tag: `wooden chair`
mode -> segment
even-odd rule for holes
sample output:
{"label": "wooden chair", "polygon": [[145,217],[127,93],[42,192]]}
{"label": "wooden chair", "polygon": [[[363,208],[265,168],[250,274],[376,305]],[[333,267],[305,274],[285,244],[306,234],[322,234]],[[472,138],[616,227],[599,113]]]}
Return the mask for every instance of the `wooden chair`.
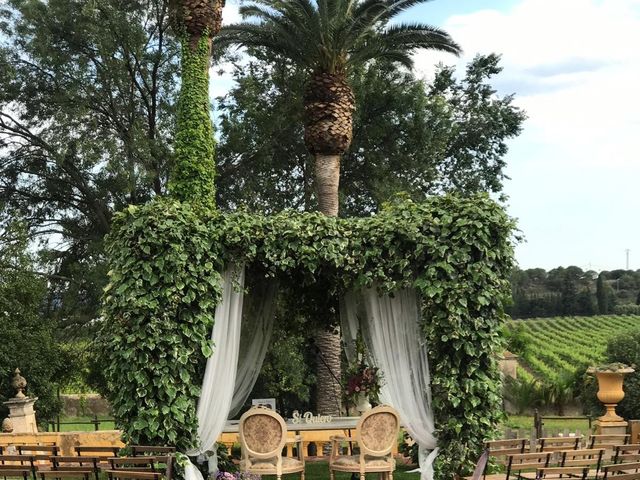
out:
{"label": "wooden chair", "polygon": [[25,480],[29,480],[31,478],[33,471],[31,467],[18,465],[0,465],[0,475],[3,479],[7,479],[9,477],[13,477],[17,478],[21,477]]}
{"label": "wooden chair", "polygon": [[0,477],[5,479],[8,477],[22,477],[26,480],[34,474],[35,470],[34,459],[32,456],[24,455],[0,455]]}
{"label": "wooden chair", "polygon": [[626,444],[624,445],[619,445],[615,446],[613,458],[613,463],[623,463],[636,462],[640,461],[640,444]]}
{"label": "wooden chair", "polygon": [[46,460],[48,461],[51,456],[55,456],[59,455],[59,447],[54,445],[50,446],[40,445],[20,445],[16,447],[16,448],[19,455],[29,455],[33,456],[35,460]]}
{"label": "wooden chair", "polygon": [[165,470],[165,465],[170,461],[168,456],[140,456],[136,457],[113,457],[108,459],[110,465],[109,470],[128,470],[152,472],[160,473]]}
{"label": "wooden chair", "polygon": [[596,448],[592,449],[585,449],[561,451],[555,453],[560,455],[559,467],[588,467],[588,470],[594,468],[595,472],[589,472],[589,476],[593,476],[594,478],[598,478],[603,461],[605,450],[604,448]]}
{"label": "wooden chair", "polygon": [[527,453],[530,449],[530,443],[529,439],[522,438],[518,439],[505,439],[489,441],[485,442],[485,447],[489,452],[489,456],[495,457],[513,455],[511,454]]}
{"label": "wooden chair", "polygon": [[602,447],[609,448],[613,449],[615,446],[629,444],[630,434],[610,434],[608,435],[589,435],[587,443],[588,448],[595,448]]}
{"label": "wooden chair", "polygon": [[563,475],[568,477],[577,478],[581,480],[586,480],[589,472],[589,467],[545,467],[543,468],[538,468],[536,472],[536,479],[551,478],[563,478]]}
{"label": "wooden chair", "polygon": [[41,480],[46,480],[51,479],[55,480],[60,479],[74,479],[89,480],[89,477],[93,475],[92,472],[83,471],[77,470],[72,471],[56,470],[50,470],[46,471],[38,471],[38,478]]}
{"label": "wooden chair", "polygon": [[74,471],[81,472],[87,472],[91,474],[95,477],[95,480],[99,480],[100,464],[101,457],[93,457],[85,456],[81,457],[77,456],[54,456],[50,458],[53,471],[66,471],[70,472]]}
{"label": "wooden chair", "polygon": [[134,445],[129,446],[131,452],[131,456],[136,456],[151,455],[153,456],[174,454],[176,452],[176,448],[171,446],[152,446]]}
{"label": "wooden chair", "polygon": [[27,455],[33,457],[34,468],[33,473],[34,478],[36,478],[36,468],[38,471],[51,470],[51,464],[50,457],[59,455],[59,447],[55,445],[20,445],[16,447],[19,455]]}
{"label": "wooden chair", "polygon": [[634,462],[632,463],[628,463],[608,465],[603,468],[603,480],[640,480],[640,462]]}
{"label": "wooden chair", "polygon": [[[522,438],[518,439],[506,439],[487,441],[485,443],[485,451],[487,452],[489,457],[495,457],[493,458],[504,457],[502,460],[505,464],[509,455],[515,454],[526,453],[530,451],[530,443],[529,439]],[[486,479],[486,470],[483,475]]]}
{"label": "wooden chair", "polygon": [[533,453],[514,454],[507,456],[506,465],[506,473],[505,480],[509,480],[510,476],[515,473],[516,478],[535,478],[537,470],[541,468],[545,468],[549,467],[552,452],[535,452]]}
{"label": "wooden chair", "polygon": [[568,450],[577,450],[580,446],[582,438],[580,435],[575,437],[551,437],[539,438],[537,441],[537,445],[536,450],[540,452],[552,452]]}
{"label": "wooden chair", "polygon": [[365,480],[365,473],[380,473],[382,478],[393,480],[393,472],[396,466],[392,453],[393,448],[397,442],[400,422],[398,412],[389,406],[380,406],[365,412],[360,418],[356,427],[355,440],[360,449],[359,455],[340,455],[340,443],[352,440],[342,436],[331,436],[331,454],[329,462],[330,480],[335,480],[335,471],[358,473],[361,480]]}
{"label": "wooden chair", "polygon": [[129,470],[107,470],[103,473],[106,473],[109,480],[162,480],[163,476],[161,473],[155,472],[144,472]]}
{"label": "wooden chair", "polygon": [[282,457],[282,450],[288,441],[286,424],[280,415],[266,407],[253,407],[242,415],[239,422],[239,438],[241,446],[241,452],[240,471],[262,475],[275,475],[280,480],[283,474],[300,473],[301,480],[304,480],[304,472],[305,467],[301,436],[296,436],[292,441],[298,444],[297,452],[298,458]]}

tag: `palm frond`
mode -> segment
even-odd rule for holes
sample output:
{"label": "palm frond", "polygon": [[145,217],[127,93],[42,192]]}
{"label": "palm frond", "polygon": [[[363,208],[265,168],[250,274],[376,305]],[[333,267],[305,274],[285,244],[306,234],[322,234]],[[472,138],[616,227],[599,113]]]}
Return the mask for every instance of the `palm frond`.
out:
{"label": "palm frond", "polygon": [[356,66],[378,57],[412,68],[411,56],[417,49],[430,49],[449,52],[458,55],[462,50],[445,31],[425,24],[412,23],[388,26],[389,21],[399,13],[411,7],[431,0],[255,0],[240,8],[242,16],[254,20],[224,27],[215,41],[222,50],[231,45],[240,45],[246,47],[264,47],[301,65],[315,70],[333,73],[344,70],[349,65]]}

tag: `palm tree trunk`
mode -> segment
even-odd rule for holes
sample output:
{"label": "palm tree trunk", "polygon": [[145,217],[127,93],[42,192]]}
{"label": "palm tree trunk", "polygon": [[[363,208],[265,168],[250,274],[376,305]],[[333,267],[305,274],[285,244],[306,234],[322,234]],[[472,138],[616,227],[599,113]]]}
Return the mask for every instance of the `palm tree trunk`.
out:
{"label": "palm tree trunk", "polygon": [[318,354],[316,372],[317,377],[316,392],[316,406],[318,413],[323,415],[340,416],[341,412],[342,396],[342,389],[340,381],[341,375],[341,349],[340,334],[328,329],[324,329],[317,332],[315,336],[315,341],[318,348]]}
{"label": "palm tree trunk", "polygon": [[315,159],[315,180],[318,204],[318,210],[328,216],[337,216],[339,208],[339,194],[338,194],[340,174],[340,155],[326,155],[316,154]]}

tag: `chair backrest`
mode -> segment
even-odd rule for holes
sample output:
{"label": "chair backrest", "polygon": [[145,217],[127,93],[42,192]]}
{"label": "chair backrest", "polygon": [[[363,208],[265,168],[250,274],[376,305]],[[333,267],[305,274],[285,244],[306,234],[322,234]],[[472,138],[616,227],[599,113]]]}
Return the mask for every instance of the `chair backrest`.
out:
{"label": "chair backrest", "polygon": [[108,459],[111,470],[130,470],[143,471],[160,472],[164,470],[163,464],[166,465],[170,462],[170,456],[139,456],[135,457],[114,457]]}
{"label": "chair backrest", "polygon": [[640,480],[640,462],[636,462],[634,463],[628,463],[608,465],[603,468],[604,473],[603,478],[605,480],[611,479],[618,480]]}
{"label": "chair backrest", "polygon": [[81,471],[95,471],[100,460],[100,457],[91,457],[85,456],[81,457],[77,456],[52,456],[50,459],[53,470],[61,470],[72,471],[76,470]]}
{"label": "chair backrest", "polygon": [[106,473],[109,479],[110,480],[118,479],[121,480],[160,480],[164,477],[161,473],[155,472],[145,472],[130,470],[105,470],[104,473]]}
{"label": "chair backrest", "polygon": [[101,457],[112,457],[117,456],[119,451],[120,451],[120,447],[114,446],[75,446],[75,451],[78,456]]}
{"label": "chair backrest", "polygon": [[556,479],[561,478],[565,475],[569,478],[577,478],[581,480],[586,480],[589,472],[589,467],[579,467],[548,467],[538,468],[536,472],[536,479],[538,480],[549,477]]}
{"label": "chair backrest", "polygon": [[162,455],[171,454],[176,452],[176,448],[171,446],[156,446],[134,445],[129,446],[132,456],[151,455]]}
{"label": "chair backrest", "polygon": [[582,466],[595,467],[596,471],[596,475],[599,473],[605,451],[604,447],[603,448],[589,449],[570,450],[557,452],[560,456],[559,467],[577,467]]}
{"label": "chair backrest", "polygon": [[279,414],[272,410],[261,406],[257,406],[251,408],[241,416],[239,423],[239,435],[243,456],[246,455],[256,458],[270,458],[280,456],[286,443],[287,435],[287,428],[284,420]]}
{"label": "chair backrest", "polygon": [[528,452],[530,449],[530,443],[529,439],[522,438],[518,439],[505,439],[489,441],[485,442],[485,449],[489,450],[489,455],[495,457]]}
{"label": "chair backrest", "polygon": [[616,446],[630,443],[629,442],[630,436],[629,434],[609,434],[607,435],[590,435],[587,442],[588,448],[596,448],[600,446],[604,446],[612,449]]}
{"label": "chair backrest", "polygon": [[31,445],[21,445],[16,447],[20,455],[32,455],[38,460],[47,459],[51,456],[55,456],[59,454],[59,447],[54,445],[53,446]]}
{"label": "chair backrest", "polygon": [[6,454],[4,455],[0,455],[0,465],[22,465],[33,466],[35,460],[33,456],[25,455],[17,455],[19,454],[12,455]]}
{"label": "chair backrest", "polygon": [[580,443],[583,437],[575,436],[577,437],[551,437],[539,438],[537,442],[537,450],[542,452],[551,451],[569,450],[570,449],[576,450],[580,447]]}
{"label": "chair backrest", "polygon": [[399,416],[396,410],[388,406],[378,406],[367,411],[362,415],[358,422],[356,430],[356,438],[361,450],[361,454],[380,456],[388,455],[392,450],[398,440],[399,429],[400,425]]}
{"label": "chair backrest", "polygon": [[506,465],[506,480],[508,480],[513,472],[518,472],[535,470],[542,468],[548,467],[550,462],[551,452],[537,452],[533,453],[514,454],[507,456]]}
{"label": "chair backrest", "polygon": [[640,444],[626,444],[624,445],[617,445],[615,448],[614,459],[614,463],[620,463],[635,462],[640,461]]}

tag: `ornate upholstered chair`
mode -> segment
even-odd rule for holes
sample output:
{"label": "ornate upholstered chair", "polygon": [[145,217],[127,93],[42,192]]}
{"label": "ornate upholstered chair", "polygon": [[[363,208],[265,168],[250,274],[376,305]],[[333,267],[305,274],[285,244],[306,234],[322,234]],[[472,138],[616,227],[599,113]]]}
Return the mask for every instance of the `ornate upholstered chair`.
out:
{"label": "ornate upholstered chair", "polygon": [[364,413],[357,424],[355,439],[360,449],[359,455],[340,455],[339,449],[342,443],[352,440],[351,438],[336,436],[331,437],[332,447],[329,465],[331,480],[335,480],[335,471],[358,473],[361,480],[365,480],[365,473],[379,473],[387,480],[393,480],[393,472],[395,468],[395,461],[392,454],[393,447],[398,440],[399,426],[399,416],[396,410],[388,406],[378,406]]}
{"label": "ornate upholstered chair", "polygon": [[[263,475],[276,475],[278,480],[280,480],[282,475],[299,472],[302,480],[304,480],[304,459],[301,436],[297,436],[291,440],[287,440],[287,427],[282,417],[274,411],[264,407],[253,407],[242,415],[239,424],[239,435],[241,446],[241,454],[240,471]],[[297,452],[299,458],[283,457],[282,452],[284,447],[287,442],[294,442],[298,444]]]}

